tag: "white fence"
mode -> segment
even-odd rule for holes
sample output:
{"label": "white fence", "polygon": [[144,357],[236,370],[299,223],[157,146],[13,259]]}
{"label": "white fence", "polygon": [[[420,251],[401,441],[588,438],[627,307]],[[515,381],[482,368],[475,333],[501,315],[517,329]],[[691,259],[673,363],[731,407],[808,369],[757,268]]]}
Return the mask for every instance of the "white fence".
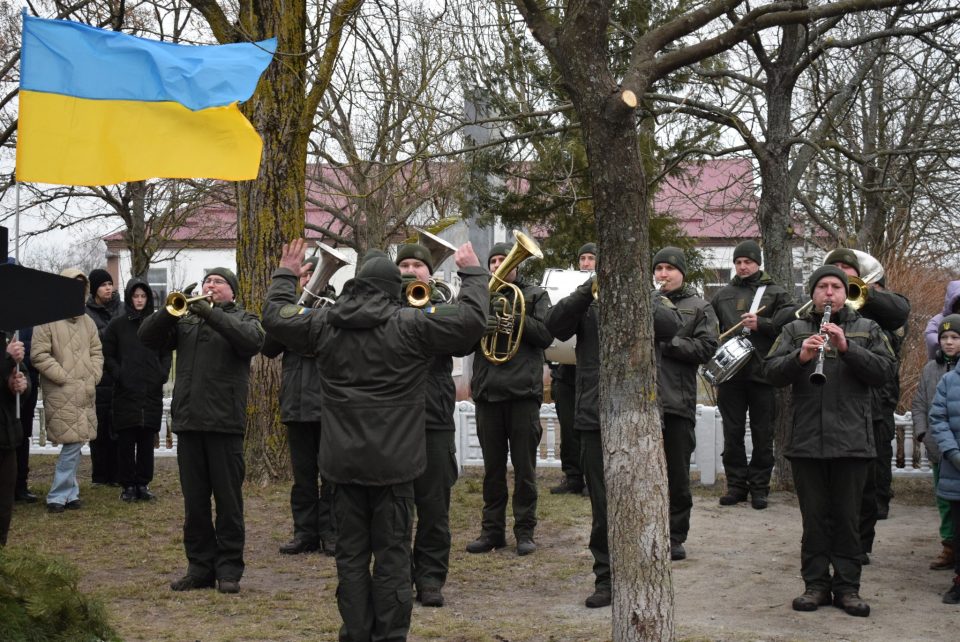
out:
{"label": "white fence", "polygon": [[[696,425],[696,447],[691,464],[691,470],[699,472],[701,485],[712,485],[716,483],[717,473],[722,472],[723,430],[719,411],[716,407],[698,405]],[[457,458],[461,467],[482,466],[483,462],[476,426],[475,406],[472,402],[462,401],[457,403],[454,416],[457,433]],[[895,460],[898,444],[893,440],[894,459],[890,464],[894,475],[902,476],[933,475],[923,445],[914,443],[910,412],[905,415],[895,415],[896,426],[903,429],[903,453],[907,466],[897,469]],[[538,459],[538,467],[559,467],[559,424],[553,404],[542,404],[540,416],[543,432]],[[60,448],[46,441],[43,429],[43,410],[41,401],[38,405],[35,419],[31,453],[44,454],[56,454]],[[176,435],[166,436],[170,419],[170,398],[164,400],[164,413],[156,456],[176,456]],[[921,449],[918,468],[912,464],[915,446]],[[747,426],[746,448],[748,455],[753,451]],[[84,445],[83,454],[89,454],[89,447]]]}

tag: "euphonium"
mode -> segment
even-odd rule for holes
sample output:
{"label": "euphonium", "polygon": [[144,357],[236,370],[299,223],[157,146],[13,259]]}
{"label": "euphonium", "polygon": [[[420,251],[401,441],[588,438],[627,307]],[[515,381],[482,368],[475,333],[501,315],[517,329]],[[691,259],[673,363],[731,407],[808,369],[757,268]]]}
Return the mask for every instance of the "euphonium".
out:
{"label": "euphonium", "polygon": [[[859,271],[863,277],[847,276],[848,284],[846,305],[852,309],[857,310],[861,309],[869,300],[869,285],[878,282],[884,275],[884,269],[877,259],[863,251],[852,249],[851,251],[856,255],[859,265]],[[800,318],[806,315],[812,306],[812,299],[796,310],[795,317]]]}
{"label": "euphonium", "polygon": [[212,307],[213,305],[212,298],[208,295],[197,296],[188,298],[184,293],[175,291],[167,296],[165,303],[165,309],[171,316],[182,317],[189,313],[189,305],[194,302],[205,301]]}
{"label": "euphonium", "polygon": [[[484,336],[481,341],[481,350],[489,362],[497,364],[505,363],[514,357],[518,351],[523,331],[526,307],[522,293],[516,285],[505,281],[505,277],[522,262],[531,256],[542,258],[542,252],[534,241],[522,233],[514,230],[515,244],[492,276],[488,286],[492,299],[505,299],[504,310],[495,312],[498,319],[497,331]],[[512,292],[512,296],[507,296],[508,291]]]}

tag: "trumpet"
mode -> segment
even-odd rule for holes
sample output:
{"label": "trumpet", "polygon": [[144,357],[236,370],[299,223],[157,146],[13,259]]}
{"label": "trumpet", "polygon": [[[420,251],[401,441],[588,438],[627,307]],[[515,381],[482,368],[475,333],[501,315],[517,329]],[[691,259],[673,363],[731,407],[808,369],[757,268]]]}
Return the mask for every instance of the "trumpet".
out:
{"label": "trumpet", "polygon": [[[514,230],[515,244],[492,276],[488,286],[492,299],[501,298],[506,300],[503,310],[496,313],[498,320],[497,330],[493,333],[484,336],[481,340],[481,350],[485,358],[493,364],[504,364],[514,357],[518,351],[523,331],[526,307],[522,292],[517,286],[504,280],[507,275],[522,262],[531,256],[542,258],[542,252],[534,241],[522,233]],[[503,347],[498,347],[498,339],[502,339]],[[512,293],[512,297],[505,296],[508,291]]]}
{"label": "trumpet", "polygon": [[165,309],[171,316],[178,317],[186,316],[189,312],[189,305],[194,302],[207,301],[210,307],[214,306],[211,295],[205,295],[190,297],[181,292],[174,291],[169,294],[165,301]]}
{"label": "trumpet", "polygon": [[429,283],[416,279],[408,282],[404,288],[404,295],[407,303],[410,307],[421,308],[429,304],[431,297],[431,287]]}
{"label": "trumpet", "polygon": [[824,307],[819,333],[824,339],[818,350],[817,362],[814,371],[809,377],[810,383],[817,386],[823,386],[826,382],[826,377],[823,371],[825,354],[829,338],[824,329],[826,324],[830,323],[831,310],[831,306],[828,302]]}

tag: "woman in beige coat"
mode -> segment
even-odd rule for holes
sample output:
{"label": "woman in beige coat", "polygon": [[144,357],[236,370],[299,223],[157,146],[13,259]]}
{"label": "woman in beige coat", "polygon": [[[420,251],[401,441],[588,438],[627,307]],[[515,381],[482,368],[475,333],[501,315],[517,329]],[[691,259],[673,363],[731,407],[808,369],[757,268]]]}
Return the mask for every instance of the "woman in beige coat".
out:
{"label": "woman in beige coat", "polygon": [[[31,361],[40,374],[46,430],[51,441],[62,445],[57,462],[52,486],[46,500],[49,511],[54,513],[80,508],[79,487],[76,476],[83,443],[96,437],[97,429],[95,402],[96,385],[102,375],[103,359],[101,344],[95,323],[86,314],[42,325],[35,328],[31,350]],[[85,276],[79,269],[67,268],[60,275],[88,282]]]}

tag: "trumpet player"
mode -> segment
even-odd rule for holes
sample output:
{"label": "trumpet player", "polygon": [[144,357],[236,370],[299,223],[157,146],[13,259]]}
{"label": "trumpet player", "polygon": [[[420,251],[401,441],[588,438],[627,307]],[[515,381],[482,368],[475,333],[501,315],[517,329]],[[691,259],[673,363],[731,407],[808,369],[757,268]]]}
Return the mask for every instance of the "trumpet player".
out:
{"label": "trumpet player", "polygon": [[[784,451],[792,466],[793,477],[802,517],[801,572],[806,590],[791,603],[796,611],[812,611],[831,603],[852,616],[869,616],[870,607],[859,595],[861,573],[859,515],[865,479],[876,451],[871,425],[872,388],[882,385],[894,374],[895,362],[893,352],[879,325],[844,306],[847,296],[847,274],[834,265],[824,265],[814,272],[807,285],[814,305],[808,314],[786,325],[766,358],[764,376],[775,386],[792,386],[794,406],[793,427]],[[820,369],[826,382],[818,386],[809,376]],[[828,323],[823,320],[826,304],[832,308]]]}
{"label": "trumpet player", "polygon": [[684,546],[689,531],[691,510],[693,504],[689,476],[690,460],[696,444],[695,434],[698,366],[709,361],[716,351],[718,343],[718,322],[712,307],[685,283],[686,265],[684,251],[676,247],[664,247],[653,258],[654,279],[659,286],[660,294],[672,303],[680,313],[683,325],[674,335],[659,342],[661,361],[659,388],[664,414],[662,430],[669,487],[671,559],[680,560],[687,558]]}
{"label": "trumpet player", "polygon": [[[773,422],[778,413],[774,389],[761,376],[762,355],[766,354],[793,310],[791,294],[761,269],[761,248],[754,240],[745,240],[736,246],[734,252],[735,277],[712,297],[710,302],[718,318],[721,331],[727,331],[739,324],[743,327],[743,335],[756,349],[750,360],[736,375],[717,387],[717,402],[723,422],[724,447],[722,457],[728,490],[719,500],[720,505],[732,505],[746,501],[749,494],[752,507],[759,510],[767,508],[770,479],[774,462],[773,449]],[[745,449],[746,419],[749,412],[753,451],[748,463]]]}
{"label": "trumpet player", "polygon": [[861,265],[860,255],[865,257],[862,262],[877,261],[868,255],[845,248],[837,248],[826,256],[824,264],[837,266],[849,277],[857,277],[866,280],[867,292],[863,293],[865,300],[859,308],[860,315],[877,323],[885,333],[894,351],[898,366],[894,376],[873,390],[873,424],[872,428],[877,449],[877,456],[866,479],[861,512],[861,542],[863,546],[863,561],[868,564],[874,540],[877,519],[887,519],[892,491],[891,461],[893,454],[892,441],[895,435],[894,413],[900,396],[899,375],[899,358],[911,305],[906,297],[883,288],[883,278],[873,281],[866,272],[873,272],[868,265]]}
{"label": "trumpet player", "polygon": [[[285,424],[293,479],[290,495],[290,502],[293,524],[293,539],[279,547],[279,553],[286,555],[298,555],[321,550],[325,555],[333,557],[335,551],[336,531],[331,507],[332,485],[320,475],[318,462],[321,434],[321,394],[319,384],[319,366],[312,355],[298,353],[289,349],[280,341],[268,334],[265,339],[261,353],[268,358],[274,358],[282,354],[282,373],[280,396],[281,422]],[[317,255],[306,259],[300,268],[299,277],[300,289],[307,287],[320,262]]]}
{"label": "trumpet player", "polygon": [[[264,331],[257,316],[245,310],[235,299],[239,288],[236,275],[228,268],[213,268],[202,280],[202,293],[210,300],[189,302],[189,314],[177,316],[165,308],[145,318],[137,334],[147,347],[157,350],[176,350],[176,377],[171,409],[173,430],[178,436],[177,458],[184,503],[184,546],[188,564],[186,574],[169,585],[175,592],[216,587],[222,593],[238,593],[244,566],[245,529],[243,515],[242,485],[245,472],[243,445],[251,358],[260,351],[264,340]],[[211,509],[211,494],[216,505],[215,521]]]}
{"label": "trumpet player", "polygon": [[[449,516],[451,490],[458,477],[456,454],[455,425],[453,419],[456,391],[452,376],[453,356],[464,356],[472,351],[472,346],[434,356],[427,374],[425,391],[426,469],[413,483],[417,521],[412,553],[412,579],[417,592],[415,597],[423,606],[441,607],[445,604],[442,592],[448,574],[451,539]],[[419,244],[405,244],[398,248],[396,262],[402,278],[429,283],[433,273],[433,258],[428,248]],[[453,313],[455,306],[441,306],[433,314]],[[439,293],[431,292],[431,301],[441,303]]]}
{"label": "trumpet player", "polygon": [[[544,349],[551,345],[553,338],[542,322],[551,305],[547,293],[538,286],[520,281],[515,267],[504,275],[504,280],[517,286],[525,302],[524,328],[516,355],[503,363],[493,364],[478,349],[474,356],[471,386],[476,409],[477,428],[484,464],[482,525],[479,537],[465,547],[468,553],[485,553],[505,546],[506,510],[508,499],[507,476],[507,457],[509,451],[515,475],[513,499],[514,532],[518,555],[527,555],[535,552],[534,532],[537,521],[536,512],[538,495],[536,477],[537,451],[542,434],[539,413],[543,397]],[[488,269],[494,273],[511,252],[511,244],[498,243],[493,246],[487,260]],[[495,298],[490,307],[502,310],[515,292],[511,291],[504,297]],[[492,313],[488,318],[488,334],[498,328],[498,316]],[[515,323],[509,338],[516,338],[518,323]],[[492,342],[495,346],[501,337],[494,337]]]}

